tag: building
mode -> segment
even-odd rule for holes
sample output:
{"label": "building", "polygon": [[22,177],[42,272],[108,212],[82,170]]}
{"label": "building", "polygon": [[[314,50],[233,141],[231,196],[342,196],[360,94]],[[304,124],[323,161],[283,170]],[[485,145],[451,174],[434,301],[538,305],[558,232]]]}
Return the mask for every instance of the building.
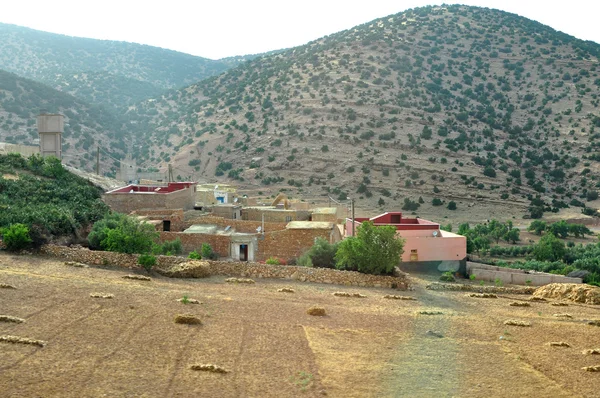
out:
{"label": "building", "polygon": [[146,209],[181,209],[188,210],[193,208],[195,203],[196,185],[194,182],[172,182],[162,185],[146,185],[132,184],[109,191],[103,195],[104,202],[114,211],[125,213],[130,213],[135,210]]}
{"label": "building", "polygon": [[52,156],[62,159],[62,135],[64,131],[64,116],[59,114],[40,114],[37,118],[37,123],[40,142],[40,152],[43,157]]}
{"label": "building", "polygon": [[196,187],[196,199],[197,207],[200,207],[218,204],[222,204],[239,203],[239,199],[237,193],[237,189],[232,186],[221,184],[201,184]]}
{"label": "building", "polygon": [[[397,234],[405,240],[404,249],[401,260],[404,268],[422,270],[435,267],[440,271],[454,271],[463,270],[466,265],[466,237],[449,232],[441,230],[439,224],[419,218],[404,218],[401,212],[387,212],[375,217],[369,218],[355,218],[354,225],[354,232],[364,221],[371,221],[376,226],[390,225],[396,228]],[[346,218],[346,237],[353,235],[353,226],[352,219]]]}
{"label": "building", "polygon": [[310,221],[311,217],[311,212],[307,210],[303,210],[279,208],[275,206],[249,206],[242,209],[242,219],[250,221],[259,221],[263,220],[269,222],[280,222],[303,221]]}

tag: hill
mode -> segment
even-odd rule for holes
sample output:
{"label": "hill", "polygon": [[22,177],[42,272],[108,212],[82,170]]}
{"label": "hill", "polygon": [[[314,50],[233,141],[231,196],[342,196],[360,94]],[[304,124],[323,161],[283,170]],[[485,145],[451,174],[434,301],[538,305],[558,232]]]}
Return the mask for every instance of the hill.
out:
{"label": "hill", "polygon": [[166,89],[177,88],[199,81],[207,77],[218,74],[242,61],[234,58],[225,63],[161,48],[132,43],[81,38],[49,33],[9,24],[0,24],[0,68],[43,83],[92,103],[109,107],[122,107],[152,96],[157,96]]}
{"label": "hill", "polygon": [[[505,217],[540,216],[543,211],[558,211],[571,205],[579,215],[584,206],[597,207],[597,174],[598,104],[598,60],[600,44],[585,42],[528,19],[497,10],[463,6],[418,8],[377,20],[274,55],[253,59],[228,72],[136,106],[129,114],[146,133],[141,133],[137,156],[163,166],[172,162],[186,177],[238,180],[270,195],[281,189],[312,200],[332,195],[340,200],[355,197],[359,206],[375,211],[400,207],[422,215],[483,220],[500,211]],[[445,209],[451,200],[458,206],[456,211]]]}
{"label": "hill", "polygon": [[[66,163],[88,170],[92,170],[96,146],[101,143],[105,151],[111,153],[113,157],[120,157],[126,148],[123,123],[118,117],[101,107],[88,104],[83,101],[68,94],[58,91],[40,83],[20,77],[12,73],[0,70],[0,141],[29,145],[36,145],[38,137],[36,122],[37,115],[42,111],[65,114],[65,130],[63,136],[63,151]],[[104,155],[101,160],[104,170],[118,167],[118,163]]]}

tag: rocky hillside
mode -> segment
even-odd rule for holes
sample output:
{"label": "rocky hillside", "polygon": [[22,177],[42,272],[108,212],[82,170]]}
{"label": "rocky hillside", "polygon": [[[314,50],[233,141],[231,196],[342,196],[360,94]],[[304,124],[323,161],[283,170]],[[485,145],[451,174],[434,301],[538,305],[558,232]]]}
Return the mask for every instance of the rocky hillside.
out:
{"label": "rocky hillside", "polygon": [[36,121],[37,115],[42,111],[65,114],[65,129],[63,137],[63,144],[64,162],[83,169],[92,170],[95,163],[96,145],[101,144],[103,148],[102,165],[105,171],[118,168],[118,162],[105,155],[105,151],[110,152],[112,157],[120,157],[126,149],[126,140],[122,123],[109,112],[100,107],[90,105],[68,94],[58,91],[40,83],[0,70],[0,141],[24,145],[37,145],[38,135]]}
{"label": "rocky hillside", "polygon": [[481,220],[501,211],[504,217],[530,215],[566,209],[580,215],[584,207],[597,207],[598,159],[596,152],[600,125],[598,60],[600,45],[577,39],[525,18],[495,10],[462,6],[420,8],[379,19],[275,55],[256,58],[219,76],[140,104],[128,114],[141,130],[138,157],[159,164],[173,163],[183,177],[236,180],[271,194],[281,189],[310,198],[356,198],[358,205],[374,210],[403,208],[424,215],[455,218],[459,214]]}
{"label": "rocky hillside", "polygon": [[122,107],[149,97],[157,96],[167,89],[179,88],[217,74],[243,61],[240,57],[231,59],[226,63],[150,46],[131,43],[80,38],[54,34],[8,24],[0,24],[0,68],[49,85],[59,90],[76,96],[88,102],[109,107]]}

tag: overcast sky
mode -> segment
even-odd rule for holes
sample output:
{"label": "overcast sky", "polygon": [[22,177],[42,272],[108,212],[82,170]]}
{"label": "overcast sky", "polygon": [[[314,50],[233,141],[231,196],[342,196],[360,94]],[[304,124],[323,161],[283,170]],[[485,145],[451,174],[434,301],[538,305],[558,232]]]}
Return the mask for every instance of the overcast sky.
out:
{"label": "overcast sky", "polygon": [[[9,23],[66,35],[141,43],[175,50],[213,59],[231,56],[258,53],[305,44],[310,41],[372,20],[419,6],[438,4],[443,2],[419,0],[364,0],[360,1],[348,0],[186,0],[155,1],[149,0],[105,0],[101,1],[71,0],[1,0],[0,22]],[[600,10],[600,0],[545,1],[485,0],[473,1],[465,0],[460,3],[500,9],[533,19],[581,39],[600,42],[600,31],[597,27]]]}

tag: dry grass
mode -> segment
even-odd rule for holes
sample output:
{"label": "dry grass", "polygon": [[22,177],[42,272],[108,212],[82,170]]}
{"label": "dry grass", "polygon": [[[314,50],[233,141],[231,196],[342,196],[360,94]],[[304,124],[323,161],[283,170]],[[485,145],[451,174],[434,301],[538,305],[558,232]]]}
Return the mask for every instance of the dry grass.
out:
{"label": "dry grass", "polygon": [[424,311],[419,311],[418,314],[423,315],[443,315],[443,312],[439,311],[435,311],[423,310]]}
{"label": "dry grass", "polygon": [[583,353],[585,355],[600,355],[600,349],[587,349],[589,350],[584,350]]}
{"label": "dry grass", "polygon": [[336,292],[332,293],[333,296],[342,297],[348,297],[365,298],[366,296],[359,293],[340,292]]}
{"label": "dry grass", "polygon": [[181,278],[205,278],[211,276],[211,271],[210,264],[205,261],[188,261],[188,262],[177,264],[165,270],[164,269],[156,268],[156,271],[161,274],[168,277]]}
{"label": "dry grass", "polygon": [[324,316],[326,315],[326,311],[325,308],[318,306],[312,306],[307,310],[307,314],[314,316]]}
{"label": "dry grass", "polygon": [[278,292],[293,293],[295,292],[295,290],[291,288],[287,287],[283,287],[285,288],[281,288],[277,290]]}
{"label": "dry grass", "polygon": [[17,344],[22,344],[33,345],[41,347],[44,347],[46,343],[44,341],[26,338],[17,336],[7,335],[2,335],[4,336],[0,336],[0,342],[5,342]]}
{"label": "dry grass", "polygon": [[547,302],[548,300],[542,297],[538,297],[535,296],[528,299],[531,301],[536,302]]}
{"label": "dry grass", "polygon": [[584,367],[581,369],[587,371],[592,372],[600,372],[600,365],[596,365],[594,366],[590,366]]}
{"label": "dry grass", "polygon": [[516,320],[507,320],[503,322],[505,325],[516,326],[525,327],[529,327],[532,325],[528,322]]}
{"label": "dry grass", "polygon": [[175,323],[181,324],[194,325],[201,325],[202,323],[201,319],[196,316],[192,314],[179,314],[174,318]]}
{"label": "dry grass", "polygon": [[410,300],[415,301],[417,300],[413,297],[409,296],[393,295],[389,294],[388,295],[384,295],[383,298],[387,299],[400,300]]}
{"label": "dry grass", "polygon": [[86,264],[72,261],[66,261],[64,264],[68,266],[79,268],[88,268],[90,267]]}
{"label": "dry grass", "polygon": [[467,295],[467,297],[480,298],[497,298],[499,297],[495,294],[491,293],[471,293]]}
{"label": "dry grass", "polygon": [[224,368],[217,365],[209,364],[195,364],[190,367],[190,369],[197,371],[208,371],[208,372],[224,374],[229,373],[230,371]]}
{"label": "dry grass", "polygon": [[114,298],[114,295],[110,293],[92,293],[91,292],[90,297],[95,298],[110,299]]}
{"label": "dry grass", "polygon": [[580,303],[583,303],[595,305],[600,304],[600,288],[594,286],[582,284],[552,283],[539,288],[534,292],[534,296],[538,297],[551,298],[564,299]]}
{"label": "dry grass", "polygon": [[9,289],[16,289],[16,287],[12,285],[3,283],[0,283],[0,288]]}
{"label": "dry grass", "polygon": [[228,278],[224,281],[228,283],[243,284],[255,284],[255,282],[253,279],[245,278],[237,278],[231,277],[233,278]]}
{"label": "dry grass", "polygon": [[201,304],[201,302],[199,300],[191,298],[179,298],[181,299],[177,299],[177,301],[182,303],[185,304]]}
{"label": "dry grass", "polygon": [[592,321],[588,321],[587,324],[593,326],[600,326],[600,320],[590,320]]}
{"label": "dry grass", "polygon": [[153,280],[149,277],[141,275],[129,274],[131,275],[126,275],[121,278],[127,279],[145,281],[149,281]]}
{"label": "dry grass", "polygon": [[568,306],[568,304],[567,303],[559,302],[552,302],[551,305],[554,306]]}
{"label": "dry grass", "polygon": [[549,345],[555,347],[571,347],[569,343],[564,342],[560,341],[562,342],[550,342]]}
{"label": "dry grass", "polygon": [[508,305],[515,307],[530,307],[531,305],[529,303],[525,302],[512,302]]}
{"label": "dry grass", "polygon": [[571,319],[574,317],[570,314],[566,313],[556,313],[558,314],[553,314],[554,317],[561,318],[567,318]]}
{"label": "dry grass", "polygon": [[0,322],[20,323],[22,323],[26,321],[24,319],[8,315],[0,315]]}

